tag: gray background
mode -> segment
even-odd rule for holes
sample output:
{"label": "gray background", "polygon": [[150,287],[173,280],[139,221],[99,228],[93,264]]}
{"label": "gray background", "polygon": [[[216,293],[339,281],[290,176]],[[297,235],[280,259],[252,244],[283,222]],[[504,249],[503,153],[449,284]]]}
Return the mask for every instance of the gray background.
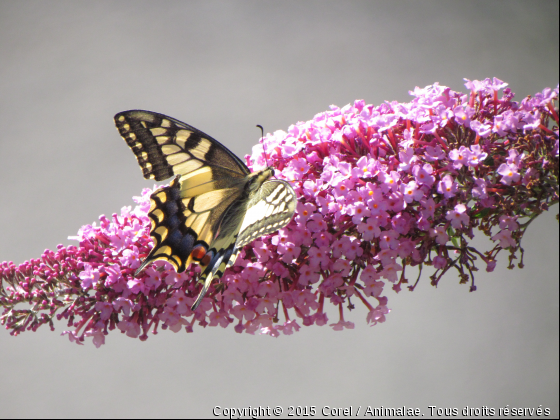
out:
{"label": "gray background", "polygon": [[[83,225],[132,203],[131,197],[153,183],[144,180],[133,156],[113,126],[112,115],[125,109],[140,108],[166,113],[208,132],[243,157],[258,140],[257,122],[271,132],[312,117],[334,103],[340,106],[359,98],[378,105],[385,100],[410,101],[408,90],[436,82],[464,91],[462,78],[479,79],[495,76],[507,81],[520,98],[559,83],[558,1],[483,1],[289,2],[179,2],[175,1],[63,2],[0,1],[0,260],[23,261],[68,240]],[[428,417],[428,407],[550,407],[558,417],[558,275],[558,206],[532,224],[525,239],[526,269],[508,271],[503,257],[495,273],[478,272],[478,292],[471,293],[451,274],[435,290],[426,277],[414,293],[387,291],[392,311],[385,324],[367,328],[363,309],[352,313],[355,331],[334,332],[328,327],[303,328],[298,334],[277,338],[236,334],[231,327],[199,329],[193,334],[163,332],[143,343],[113,331],[102,348],[76,346],[60,335],[65,326],[14,337],[0,331],[0,417],[210,416],[213,406],[232,407],[289,405],[417,407]]]}

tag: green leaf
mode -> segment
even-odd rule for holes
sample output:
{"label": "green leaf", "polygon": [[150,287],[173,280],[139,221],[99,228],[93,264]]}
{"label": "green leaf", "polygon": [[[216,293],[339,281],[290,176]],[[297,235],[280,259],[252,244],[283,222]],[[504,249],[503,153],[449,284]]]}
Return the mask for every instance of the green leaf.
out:
{"label": "green leaf", "polygon": [[494,209],[488,208],[484,208],[482,209],[470,217],[477,219],[478,218],[483,218],[493,213],[494,211]]}
{"label": "green leaf", "polygon": [[455,230],[450,226],[447,231],[448,235],[449,235],[452,242],[455,247],[459,248],[458,236],[455,236]]}

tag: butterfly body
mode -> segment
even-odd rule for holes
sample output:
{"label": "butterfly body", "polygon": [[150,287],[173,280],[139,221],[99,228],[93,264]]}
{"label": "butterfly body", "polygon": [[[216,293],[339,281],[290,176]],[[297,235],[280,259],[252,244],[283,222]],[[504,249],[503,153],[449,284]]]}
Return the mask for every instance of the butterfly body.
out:
{"label": "butterfly body", "polygon": [[147,111],[133,110],[119,113],[115,117],[115,123],[120,133],[135,154],[146,179],[162,180],[175,176],[169,185],[152,192],[151,205],[148,215],[151,221],[151,236],[155,245],[137,271],[137,275],[150,263],[159,259],[166,260],[179,272],[183,272],[193,261],[202,267],[201,281],[205,283],[193,307],[193,311],[199,305],[214,278],[222,275],[226,267],[234,263],[239,249],[258,237],[275,231],[289,223],[295,210],[296,196],[290,185],[286,181],[269,179],[275,174],[272,166],[252,174],[240,159],[213,138],[189,125],[164,115]]}

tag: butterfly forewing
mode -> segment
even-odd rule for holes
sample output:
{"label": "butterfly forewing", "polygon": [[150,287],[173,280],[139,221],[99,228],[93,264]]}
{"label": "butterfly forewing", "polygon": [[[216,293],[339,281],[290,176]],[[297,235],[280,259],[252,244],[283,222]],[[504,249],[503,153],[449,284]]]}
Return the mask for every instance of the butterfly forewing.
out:
{"label": "butterfly forewing", "polygon": [[231,176],[242,177],[249,174],[249,170],[240,159],[211,137],[199,130],[187,124],[161,114],[139,110],[132,110],[119,113],[115,117],[115,123],[120,133],[134,153],[146,179],[164,180],[174,175],[184,175],[206,166],[220,168]]}

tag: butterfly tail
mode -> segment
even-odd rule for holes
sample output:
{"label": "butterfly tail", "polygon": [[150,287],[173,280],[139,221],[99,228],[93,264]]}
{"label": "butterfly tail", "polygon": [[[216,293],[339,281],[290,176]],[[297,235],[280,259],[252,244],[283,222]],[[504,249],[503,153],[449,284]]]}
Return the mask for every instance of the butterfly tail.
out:
{"label": "butterfly tail", "polygon": [[204,283],[202,288],[194,304],[192,305],[191,310],[195,311],[206,294],[214,278],[220,278],[223,274],[226,268],[229,268],[235,261],[239,252],[239,250],[232,245],[222,253],[215,256],[203,272],[199,281]]}
{"label": "butterfly tail", "polygon": [[134,277],[136,277],[150,264],[154,261],[154,260],[147,258],[142,262],[142,263],[138,269],[136,271],[134,275]]}
{"label": "butterfly tail", "polygon": [[206,294],[210,286],[213,279],[213,277],[207,276],[205,279],[204,284],[196,300],[192,306],[190,310],[195,311],[202,301],[202,300]]}

